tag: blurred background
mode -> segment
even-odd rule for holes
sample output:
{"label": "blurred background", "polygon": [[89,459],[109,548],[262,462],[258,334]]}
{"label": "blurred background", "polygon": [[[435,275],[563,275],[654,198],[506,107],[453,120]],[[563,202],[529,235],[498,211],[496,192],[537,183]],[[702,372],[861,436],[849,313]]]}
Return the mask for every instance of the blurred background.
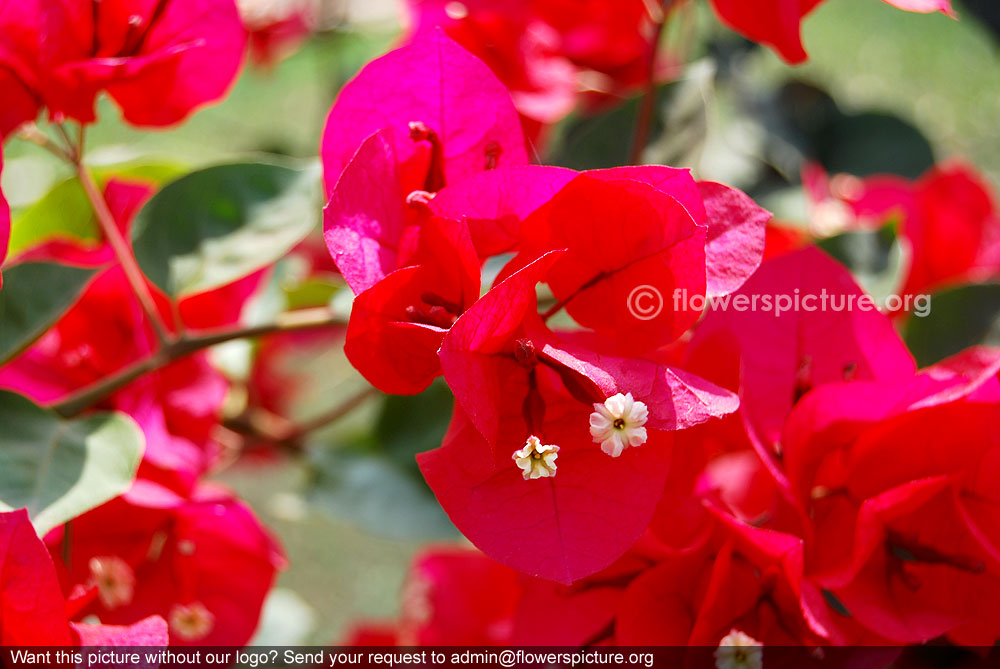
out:
{"label": "blurred background", "polygon": [[[831,173],[869,174],[892,173],[915,179],[934,163],[960,157],[979,168],[996,189],[1000,182],[1000,5],[993,0],[958,1],[959,19],[901,12],[877,0],[830,0],[812,14],[803,26],[810,62],[794,68],[722,27],[702,2],[696,3],[692,20],[667,30],[662,46],[684,64],[679,77],[659,88],[657,118],[643,161],[693,167],[699,178],[722,181],[747,191],[788,224],[808,224],[811,213],[799,176],[806,161],[815,161]],[[283,541],[291,563],[267,605],[256,644],[329,643],[344,639],[352,622],[394,617],[408,562],[428,542],[460,541],[415,470],[412,454],[437,446],[444,432],[450,399],[446,390],[436,386],[416,398],[367,399],[347,418],[295,446],[305,457],[288,457],[281,449],[265,448],[214,476],[245,498]],[[161,169],[218,163],[256,153],[315,159],[326,114],[340,87],[367,61],[385,52],[400,37],[403,8],[394,0],[324,1],[318,32],[289,57],[265,67],[248,66],[226,101],[200,112],[176,131],[141,132],[124,127],[108,100],[102,101],[100,122],[90,130],[91,163],[114,165],[126,163]],[[274,340],[266,360],[282,382],[268,389],[273,403],[297,413],[285,418],[302,419],[357,393],[365,385],[343,358],[337,339],[319,337],[287,349]],[[540,158],[547,163],[585,169],[625,164],[638,101],[623,100],[596,113],[575,113],[559,124]],[[16,213],[26,211],[69,174],[67,166],[24,142],[11,142],[6,148],[3,189]],[[277,267],[270,285],[291,306],[307,292],[334,295],[337,285],[313,279],[308,286],[295,281],[301,270],[292,257]],[[249,382],[255,370],[239,369],[239,343],[214,351],[218,363]]]}

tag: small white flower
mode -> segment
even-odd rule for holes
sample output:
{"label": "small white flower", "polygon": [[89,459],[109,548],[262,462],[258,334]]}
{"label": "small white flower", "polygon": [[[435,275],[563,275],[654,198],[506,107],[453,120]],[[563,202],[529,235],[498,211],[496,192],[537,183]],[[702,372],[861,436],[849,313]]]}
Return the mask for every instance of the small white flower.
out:
{"label": "small white flower", "polygon": [[590,432],[595,443],[600,443],[603,451],[613,457],[619,457],[628,446],[636,447],[646,442],[647,434],[644,426],[648,418],[648,410],[645,403],[634,400],[631,393],[623,394],[619,393],[609,398],[602,404],[594,404],[595,411],[590,415]]}
{"label": "small white flower", "polygon": [[714,654],[716,660],[715,664],[718,669],[762,669],[763,644],[741,631],[734,628],[721,641]]}
{"label": "small white flower", "polygon": [[514,452],[512,457],[522,472],[523,478],[527,480],[555,476],[557,467],[555,461],[558,456],[559,446],[542,444],[540,439],[533,435],[528,438],[524,447]]}

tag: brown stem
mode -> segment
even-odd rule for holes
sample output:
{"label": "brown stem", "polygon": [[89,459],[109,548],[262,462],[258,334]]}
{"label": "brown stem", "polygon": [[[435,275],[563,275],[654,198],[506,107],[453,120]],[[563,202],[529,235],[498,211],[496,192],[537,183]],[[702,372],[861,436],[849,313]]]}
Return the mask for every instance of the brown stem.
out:
{"label": "brown stem", "polygon": [[245,440],[256,442],[286,446],[291,450],[300,450],[302,438],[315,431],[335,423],[378,394],[376,388],[368,387],[351,396],[341,403],[311,419],[297,423],[271,413],[265,409],[253,408],[237,418],[228,422],[227,427],[243,436]]}
{"label": "brown stem", "polygon": [[[146,315],[154,329],[161,346],[168,344],[172,338],[155,304],[152,294],[127,242],[118,227],[111,212],[92,175],[83,163],[82,155],[71,155],[78,177],[93,208],[105,237],[110,244],[132,290],[138,299]],[[57,126],[62,132],[69,146],[74,146],[63,126]]]}
{"label": "brown stem", "polygon": [[282,315],[273,323],[264,325],[222,330],[183,337],[166,343],[149,357],[138,361],[103,379],[72,394],[49,407],[64,417],[72,417],[95,405],[119,389],[145,374],[156,370],[175,360],[213,346],[233,340],[260,336],[276,333],[312,329],[342,324],[341,320],[325,307],[290,312]]}

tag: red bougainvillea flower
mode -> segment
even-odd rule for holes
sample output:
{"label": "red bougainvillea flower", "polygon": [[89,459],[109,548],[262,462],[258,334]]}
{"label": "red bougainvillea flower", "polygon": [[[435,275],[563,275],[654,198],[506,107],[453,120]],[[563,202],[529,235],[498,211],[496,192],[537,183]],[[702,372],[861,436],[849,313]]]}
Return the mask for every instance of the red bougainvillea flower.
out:
{"label": "red bougainvillea flower", "polygon": [[384,131],[386,142],[394,154],[405,190],[404,197],[414,190],[433,192],[450,183],[499,165],[520,165],[528,162],[519,120],[506,90],[484,64],[438,30],[423,36],[369,63],[340,92],[327,119],[321,148],[327,192],[332,192],[345,168],[364,141],[376,131]]}
{"label": "red bougainvillea flower", "polygon": [[315,0],[236,0],[245,27],[249,34],[251,56],[256,64],[267,67],[289,55],[314,31],[319,18],[319,3]]}
{"label": "red bougainvillea flower", "polygon": [[[887,317],[858,301],[864,295],[847,270],[812,246],[771,259],[735,294],[717,299],[684,350],[683,368],[742,396],[740,412],[677,435],[672,469],[651,529],[661,540],[678,549],[703,542],[706,514],[701,503],[706,500],[747,523],[758,523],[766,519],[770,528],[803,533],[805,520],[794,502],[781,462],[782,432],[792,407],[813,388],[846,380],[907,380],[915,373],[915,363]],[[784,310],[774,308],[784,299]]]}
{"label": "red bougainvillea flower", "polygon": [[403,267],[398,256],[407,230],[414,225],[431,195],[446,185],[501,165],[522,165],[527,163],[524,139],[509,94],[481,62],[439,32],[433,32],[368,64],[340,93],[328,117],[321,151],[327,192],[332,196],[325,212],[325,238],[332,258],[354,292],[358,295],[393,270]]}
{"label": "red bougainvillea flower", "polygon": [[1000,205],[986,179],[970,166],[957,162],[934,167],[915,182],[887,175],[861,179],[847,175],[836,175],[831,178],[813,165],[803,173],[807,180],[807,192],[814,204],[814,218],[825,212],[836,211],[836,225],[830,230],[821,225],[818,232],[828,234],[850,227],[877,228],[892,220],[899,221],[898,232],[909,256],[909,260],[901,291],[903,295],[923,294],[965,282],[988,281],[1000,276]]}
{"label": "red bougainvillea flower", "polygon": [[[357,645],[584,645],[600,637],[613,619],[620,592],[620,588],[591,584],[570,588],[528,577],[491,560],[478,551],[461,548],[429,548],[414,560],[403,588],[400,619],[390,625],[384,623],[359,626],[350,635],[351,643]],[[559,622],[552,625],[540,625],[539,620]]]}
{"label": "red bougainvillea flower", "polygon": [[[824,0],[768,0],[751,4],[740,0],[711,0],[711,5],[722,23],[749,39],[772,48],[788,63],[797,64],[805,61],[808,57],[801,42],[800,26],[803,19]],[[950,0],[884,0],[897,7],[907,11],[926,13],[939,11],[951,15],[952,11]]]}
{"label": "red bougainvillea flower", "polygon": [[[458,528],[490,557],[526,573],[569,584],[606,566],[623,553],[645,529],[663,485],[669,457],[669,433],[736,410],[735,397],[702,380],[648,360],[600,355],[561,339],[540,323],[534,286],[566,253],[553,251],[498,284],[458,319],[442,340],[440,359],[445,378],[457,398],[454,416],[442,447],[417,457],[425,477]],[[635,414],[613,420],[610,428],[628,434],[630,447],[602,452],[603,430],[599,440],[591,431],[594,415],[615,414],[619,394],[632,393]],[[531,508],[531,523],[523,523],[523,508]],[[643,440],[632,429],[640,426],[647,432]],[[643,422],[638,403],[649,409]]]}
{"label": "red bougainvillea flower", "polygon": [[612,4],[599,0],[568,2],[564,0],[518,0],[512,3],[493,0],[465,0],[458,2],[439,0],[407,0],[412,21],[411,35],[422,35],[440,27],[453,39],[484,61],[511,92],[532,136],[538,138],[543,127],[561,119],[573,109],[581,92],[620,95],[649,80],[653,26],[648,4],[640,0],[627,0]]}
{"label": "red bougainvillea flower", "polygon": [[742,410],[759,439],[768,445],[778,443],[787,416],[795,402],[816,385],[846,380],[907,379],[915,372],[915,363],[889,320],[860,289],[848,271],[815,247],[809,247],[769,260],[736,294],[717,299],[696,332],[688,349],[686,368],[726,387],[741,390]]}
{"label": "red bougainvillea flower", "polygon": [[36,533],[25,510],[0,513],[0,605],[0,646],[130,645],[155,647],[167,645],[167,625],[161,617],[153,616],[126,626],[97,625],[68,622],[93,595],[92,591],[81,592],[68,600],[63,594],[53,559]]}
{"label": "red bougainvillea flower", "polygon": [[498,2],[494,0],[478,0],[456,3],[439,0],[407,0],[411,21],[411,37],[428,34],[440,29],[483,61],[510,92],[532,135],[537,134],[544,126],[555,122],[570,112],[575,104],[578,88],[576,67],[558,50],[559,34],[554,28],[546,24],[533,12],[531,0],[519,0],[515,2]]}
{"label": "red bougainvillea flower", "polygon": [[815,644],[830,637],[824,622],[828,612],[820,590],[803,578],[803,541],[795,536],[752,527],[735,521],[720,512],[713,515],[714,535],[711,541],[698,551],[669,557],[653,567],[645,570],[630,583],[623,596],[615,623],[616,642],[629,645],[669,645],[718,646],[735,630],[767,645],[788,645]]}
{"label": "red bougainvillea flower", "polygon": [[18,35],[10,46],[0,50],[0,90],[15,103],[4,112],[0,133],[7,133],[23,122],[33,120],[44,106],[56,120],[67,117],[86,123],[95,121],[95,99],[104,90],[119,106],[126,121],[139,126],[164,126],[180,122],[196,109],[223,96],[235,78],[243,58],[246,38],[234,0],[177,0],[105,2],[94,1],[10,2],[3,5],[3,35]]}
{"label": "red bougainvillea flower", "polygon": [[994,349],[972,349],[905,382],[859,382],[827,385],[806,396],[790,415],[784,438],[787,470],[792,489],[812,520],[806,563],[811,579],[831,591],[856,620],[887,638],[903,643],[920,642],[945,634],[968,645],[991,645],[1000,635],[1000,618],[992,605],[1000,586],[1000,536],[995,519],[996,464],[1000,459],[1000,353]]}
{"label": "red bougainvillea flower", "polygon": [[[244,645],[255,631],[265,596],[271,588],[276,573],[285,563],[280,547],[245,504],[220,489],[203,485],[188,499],[177,498],[159,508],[135,506],[121,497],[73,520],[68,540],[58,529],[47,537],[53,555],[70,554],[69,574],[72,584],[96,589],[96,598],[79,612],[81,616],[95,615],[103,622],[126,623],[157,614],[168,622],[171,645]],[[66,539],[70,542],[67,553],[62,553]]]}
{"label": "red bougainvillea flower", "polygon": [[480,265],[465,222],[432,216],[414,231],[416,238],[412,250],[401,249],[399,263],[402,267],[390,273],[374,285],[358,295],[354,303],[346,336],[345,353],[353,365],[374,385],[386,393],[411,394],[423,391],[440,372],[437,352],[445,333],[460,315],[478,299],[480,290]]}
{"label": "red bougainvillea flower", "polygon": [[510,266],[515,267],[545,251],[562,248],[568,249],[545,278],[560,305],[579,323],[612,340],[617,352],[638,353],[671,343],[698,319],[706,297],[728,293],[738,288],[757,267],[763,250],[764,224],[770,216],[741,193],[716,184],[696,184],[687,171],[661,167],[607,169],[579,174],[521,224],[521,253]]}

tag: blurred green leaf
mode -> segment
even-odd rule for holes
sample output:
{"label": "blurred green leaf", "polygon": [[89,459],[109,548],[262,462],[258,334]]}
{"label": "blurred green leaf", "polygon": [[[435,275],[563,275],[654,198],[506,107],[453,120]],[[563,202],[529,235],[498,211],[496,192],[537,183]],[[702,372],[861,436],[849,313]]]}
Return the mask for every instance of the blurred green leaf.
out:
{"label": "blurred green leaf", "polygon": [[136,424],[124,414],[112,413],[93,414],[84,418],[67,421],[15,393],[0,391],[0,490],[0,510],[27,508],[38,534],[42,536],[52,529],[125,492],[132,485],[144,448],[143,434]]}
{"label": "blurred green leaf", "polygon": [[[15,215],[12,221],[9,255],[13,257],[24,250],[53,239],[95,243],[103,237],[87,195],[76,177],[71,177],[59,183],[34,204]],[[175,163],[136,163],[97,166],[92,169],[95,177],[102,186],[110,179],[136,179],[158,184],[174,179],[184,173],[184,169]]]}
{"label": "blurred green leaf", "polygon": [[440,446],[451,419],[454,397],[445,382],[437,381],[421,394],[410,396],[386,396],[374,432],[378,448],[402,467],[411,468],[419,476],[415,461],[416,454],[436,448]]}
{"label": "blurred green leaf", "polygon": [[817,145],[821,161],[830,173],[846,173],[858,176],[867,176],[879,174],[894,174],[913,179],[917,178],[934,165],[935,160],[933,151],[929,141],[917,128],[897,117],[888,114],[870,112],[858,114],[843,115],[821,131],[814,139]]}
{"label": "blurred green leaf", "polygon": [[0,293],[0,364],[14,357],[46,332],[79,297],[96,271],[51,263],[37,262],[16,265],[4,271],[4,285]]}
{"label": "blurred green leaf", "polygon": [[960,352],[968,347],[978,345],[1000,345],[1000,282],[959,286],[933,295],[930,304],[930,313],[923,317],[910,315],[905,330],[904,339],[920,366],[930,365]]}
{"label": "blurred green leaf", "polygon": [[74,177],[59,183],[36,203],[13,217],[10,237],[9,254],[12,258],[22,251],[52,239],[65,239],[95,242],[100,239],[101,233],[92,208],[85,192],[78,179]]}
{"label": "blurred green leaf", "polygon": [[310,498],[323,509],[363,525],[374,533],[400,538],[433,538],[453,535],[456,531],[423,479],[415,462],[415,454],[439,447],[452,417],[453,397],[446,384],[438,380],[422,393],[412,396],[386,396],[370,439],[360,439],[346,448],[329,448],[315,459]]}
{"label": "blurred green leaf", "polygon": [[167,293],[178,297],[194,294],[229,283],[277,261],[308,234],[319,222],[320,204],[318,171],[312,168],[303,170],[268,164],[254,163],[215,166],[189,174],[167,185],[144,206],[137,216],[133,229],[134,251],[139,264],[152,282]]}
{"label": "blurred green leaf", "polygon": [[861,286],[874,300],[877,304],[884,304],[886,298],[897,293],[902,281],[903,251],[898,241],[895,223],[890,223],[877,230],[854,230],[821,240],[817,244],[830,255],[848,268]]}
{"label": "blurred green leaf", "polygon": [[374,534],[396,538],[421,539],[452,537],[457,532],[425,483],[403,469],[387,455],[351,449],[324,450],[312,463],[312,479],[309,491],[309,500],[319,508],[363,527]]}
{"label": "blurred green leaf", "polygon": [[579,170],[596,169],[620,166],[629,164],[632,139],[635,133],[635,124],[640,102],[640,98],[633,98],[605,113],[592,116],[570,117],[560,129],[547,163]]}

